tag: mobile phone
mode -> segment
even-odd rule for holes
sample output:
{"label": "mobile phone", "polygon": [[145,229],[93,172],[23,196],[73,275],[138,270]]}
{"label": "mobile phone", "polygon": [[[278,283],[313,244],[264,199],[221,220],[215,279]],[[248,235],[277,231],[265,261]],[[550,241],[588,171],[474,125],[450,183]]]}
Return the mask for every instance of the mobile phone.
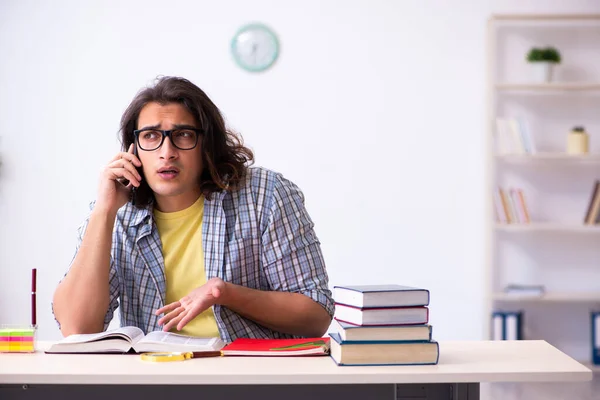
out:
{"label": "mobile phone", "polygon": [[[135,205],[136,199],[136,189],[138,189],[134,186],[132,186],[131,191],[130,197],[132,206],[133,205]],[[134,142],[134,149],[133,153],[137,158],[138,154],[137,149],[137,146]],[[139,173],[139,170],[138,171]]]}

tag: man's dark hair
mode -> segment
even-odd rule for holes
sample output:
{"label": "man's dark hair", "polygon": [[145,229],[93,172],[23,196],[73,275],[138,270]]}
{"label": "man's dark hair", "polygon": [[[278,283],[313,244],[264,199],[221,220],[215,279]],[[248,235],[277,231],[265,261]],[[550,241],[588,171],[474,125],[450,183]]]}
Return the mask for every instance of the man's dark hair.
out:
{"label": "man's dark hair", "polygon": [[[199,181],[201,190],[207,199],[211,198],[211,193],[235,189],[245,177],[247,169],[253,162],[254,157],[252,151],[243,145],[242,137],[227,128],[223,116],[217,107],[201,89],[186,79],[178,77],[160,77],[154,86],[145,88],[139,91],[122,116],[120,126],[121,139],[123,151],[127,151],[134,140],[134,130],[138,129],[137,125],[140,112],[145,105],[152,102],[156,102],[162,105],[173,103],[181,104],[193,115],[199,128],[203,131],[199,143],[202,147],[203,171]],[[153,194],[147,182],[143,179],[136,193],[136,205],[141,206],[149,204],[153,198]],[[140,174],[144,175],[139,167]]]}

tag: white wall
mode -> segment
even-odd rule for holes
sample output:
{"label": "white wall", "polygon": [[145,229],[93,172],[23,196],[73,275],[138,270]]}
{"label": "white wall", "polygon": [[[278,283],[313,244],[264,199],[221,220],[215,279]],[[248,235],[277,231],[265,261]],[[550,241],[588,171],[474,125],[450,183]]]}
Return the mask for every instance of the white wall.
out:
{"label": "white wall", "polygon": [[[205,90],[256,153],[257,164],[282,172],[302,187],[325,253],[331,284],[393,282],[426,287],[432,291],[431,318],[436,339],[480,339],[484,333],[483,292],[484,231],[485,23],[491,12],[568,12],[599,11],[595,1],[459,1],[316,1],[289,2],[263,1],[130,1],[46,2],[7,0],[0,2],[0,265],[0,323],[28,323],[30,268],[38,267],[38,321],[42,340],[60,337],[49,310],[52,293],[73,255],[76,230],[95,194],[99,170],[118,149],[117,132],[120,115],[137,91],[159,74],[186,76]],[[239,26],[255,19],[270,25],[279,35],[283,50],[277,65],[266,74],[252,75],[237,69],[229,54],[229,40]]]}

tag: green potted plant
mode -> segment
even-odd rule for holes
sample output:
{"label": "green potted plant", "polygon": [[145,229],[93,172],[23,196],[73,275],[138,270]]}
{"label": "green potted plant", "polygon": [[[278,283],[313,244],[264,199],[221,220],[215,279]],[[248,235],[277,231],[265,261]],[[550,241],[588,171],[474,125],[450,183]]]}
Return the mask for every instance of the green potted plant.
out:
{"label": "green potted plant", "polygon": [[559,52],[556,48],[552,47],[541,48],[533,47],[528,53],[526,59],[535,69],[535,75],[538,81],[545,82],[550,82],[552,79],[553,71],[553,67],[561,62],[561,56]]}

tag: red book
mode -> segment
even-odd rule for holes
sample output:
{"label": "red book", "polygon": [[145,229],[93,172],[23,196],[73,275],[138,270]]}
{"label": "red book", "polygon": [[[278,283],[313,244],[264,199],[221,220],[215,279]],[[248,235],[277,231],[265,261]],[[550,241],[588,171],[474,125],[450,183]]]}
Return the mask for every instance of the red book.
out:
{"label": "red book", "polygon": [[222,348],[221,351],[224,356],[294,356],[317,355],[325,355],[329,354],[330,337],[320,337],[318,338],[288,339],[261,339],[239,338]]}

